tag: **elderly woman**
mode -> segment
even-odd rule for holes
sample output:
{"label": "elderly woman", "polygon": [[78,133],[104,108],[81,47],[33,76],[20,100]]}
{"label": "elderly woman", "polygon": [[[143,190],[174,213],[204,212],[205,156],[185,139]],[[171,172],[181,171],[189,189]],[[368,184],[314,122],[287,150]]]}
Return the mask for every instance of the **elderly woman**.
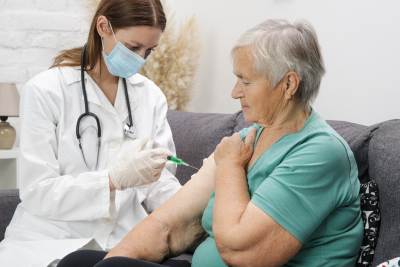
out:
{"label": "elderly woman", "polygon": [[238,80],[232,92],[232,97],[240,100],[245,119],[255,125],[222,140],[201,169],[181,190],[138,225],[109,253],[82,251],[67,256],[62,263],[83,267],[81,257],[94,259],[95,266],[161,266],[155,262],[170,266],[191,266],[188,262],[169,261],[162,263],[166,259],[180,254],[207,235],[206,240],[196,249],[191,265],[195,267],[244,266],[354,266],[362,240],[363,228],[360,209],[358,172],[354,156],[346,142],[310,106],[318,93],[324,70],[323,62],[315,31],[307,21],[268,20],[244,33],[233,49],[233,70]]}

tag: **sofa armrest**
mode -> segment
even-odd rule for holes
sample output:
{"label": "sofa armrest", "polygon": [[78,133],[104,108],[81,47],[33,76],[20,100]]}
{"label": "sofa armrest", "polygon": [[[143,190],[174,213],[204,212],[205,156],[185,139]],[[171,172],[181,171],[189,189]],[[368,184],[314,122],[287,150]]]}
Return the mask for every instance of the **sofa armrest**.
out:
{"label": "sofa armrest", "polygon": [[0,190],[0,215],[1,213],[0,220],[0,240],[1,242],[4,238],[5,231],[11,220],[13,216],[17,206],[21,201],[19,197],[19,190],[17,189],[13,189],[9,190]]}

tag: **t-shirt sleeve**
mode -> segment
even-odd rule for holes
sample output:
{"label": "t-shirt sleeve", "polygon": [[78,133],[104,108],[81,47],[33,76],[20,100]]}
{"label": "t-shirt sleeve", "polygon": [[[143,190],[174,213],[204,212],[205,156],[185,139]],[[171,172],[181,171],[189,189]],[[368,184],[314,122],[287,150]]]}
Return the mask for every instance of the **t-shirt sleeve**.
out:
{"label": "t-shirt sleeve", "polygon": [[244,141],[247,135],[253,128],[257,128],[257,126],[255,123],[253,126],[246,128],[243,129],[239,131],[239,135],[240,134],[243,141]]}
{"label": "t-shirt sleeve", "polygon": [[334,136],[327,133],[322,133],[311,137],[291,150],[282,161],[267,178],[261,184],[254,193],[251,201],[264,211],[283,227],[298,239],[302,244],[310,236],[330,213],[346,198],[349,191],[350,162],[345,148],[341,142]]}

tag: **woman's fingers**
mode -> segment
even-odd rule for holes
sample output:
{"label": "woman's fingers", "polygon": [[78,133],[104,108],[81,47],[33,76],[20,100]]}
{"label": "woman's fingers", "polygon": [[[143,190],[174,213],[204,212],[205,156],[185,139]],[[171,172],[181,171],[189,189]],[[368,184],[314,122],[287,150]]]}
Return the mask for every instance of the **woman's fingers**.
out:
{"label": "woman's fingers", "polygon": [[244,142],[246,146],[251,146],[249,147],[253,148],[257,132],[257,129],[255,128],[253,128],[247,135]]}
{"label": "woman's fingers", "polygon": [[252,129],[247,135],[244,142],[242,144],[240,148],[242,160],[243,159],[245,163],[246,165],[251,158],[253,153],[254,148],[254,144],[256,136],[257,131],[256,129]]}
{"label": "woman's fingers", "polygon": [[[240,134],[236,133],[232,135],[233,136],[223,138],[219,145],[217,147],[215,151],[215,161],[217,165],[225,158],[228,157],[238,159],[244,162],[242,163],[246,165],[249,152],[248,153],[248,148],[243,141]],[[247,142],[251,142],[250,138]],[[251,151],[250,151],[250,157],[251,155]]]}

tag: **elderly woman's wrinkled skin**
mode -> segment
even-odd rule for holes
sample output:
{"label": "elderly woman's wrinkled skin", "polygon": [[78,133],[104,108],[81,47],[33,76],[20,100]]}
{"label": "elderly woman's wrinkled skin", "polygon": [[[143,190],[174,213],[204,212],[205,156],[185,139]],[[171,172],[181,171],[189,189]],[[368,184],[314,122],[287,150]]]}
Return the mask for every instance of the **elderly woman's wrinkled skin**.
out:
{"label": "elderly woman's wrinkled skin", "polygon": [[233,60],[233,71],[237,78],[237,82],[231,93],[232,98],[240,100],[246,121],[252,123],[259,123],[259,125],[270,125],[274,124],[285,109],[288,103],[288,98],[291,98],[290,92],[286,96],[284,91],[280,86],[273,91],[266,77],[262,75],[257,75],[253,68],[253,55],[249,47],[240,47],[235,53]]}
{"label": "elderly woman's wrinkled skin", "polygon": [[249,162],[249,168],[262,153],[284,134],[296,132],[302,128],[310,113],[310,109],[303,109],[295,97],[300,80],[298,75],[293,72],[287,73],[272,91],[266,76],[258,75],[253,68],[253,57],[248,47],[241,47],[234,54],[234,73],[239,78],[232,92],[232,97],[240,100],[245,118],[248,122],[256,123],[265,128],[258,140],[255,150],[253,152],[256,130],[252,130],[243,142],[239,134],[224,138],[197,174],[178,192],[132,230],[106,257],[123,256],[154,262],[160,262],[165,258],[181,254],[197,241],[207,235],[201,225],[202,215],[214,190],[216,191],[213,218],[213,231],[218,251],[227,266],[282,266],[301,249],[301,243],[267,214],[251,202],[247,184],[245,167]]}

